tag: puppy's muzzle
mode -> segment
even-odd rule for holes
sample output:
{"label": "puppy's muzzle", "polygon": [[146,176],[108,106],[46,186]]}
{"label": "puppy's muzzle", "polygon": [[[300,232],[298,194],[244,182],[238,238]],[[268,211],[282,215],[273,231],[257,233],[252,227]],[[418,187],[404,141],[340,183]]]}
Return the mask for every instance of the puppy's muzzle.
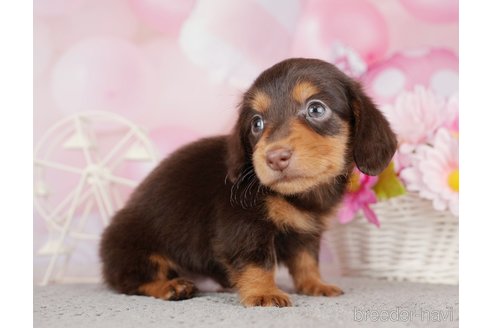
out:
{"label": "puppy's muzzle", "polygon": [[272,170],[277,171],[282,171],[286,169],[289,165],[292,154],[291,150],[283,147],[279,147],[266,151],[266,160],[267,164]]}

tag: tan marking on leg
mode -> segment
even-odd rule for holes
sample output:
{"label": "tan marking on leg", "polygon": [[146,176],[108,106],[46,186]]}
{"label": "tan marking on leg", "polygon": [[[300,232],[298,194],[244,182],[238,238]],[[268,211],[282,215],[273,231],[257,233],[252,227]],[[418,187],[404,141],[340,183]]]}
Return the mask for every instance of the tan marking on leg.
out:
{"label": "tan marking on leg", "polygon": [[312,96],[318,93],[319,93],[319,89],[313,84],[310,82],[306,81],[302,81],[297,83],[294,87],[292,91],[292,98],[299,103],[302,104],[308,99]]}
{"label": "tan marking on leg", "polygon": [[301,232],[315,232],[320,230],[320,228],[316,223],[315,218],[308,212],[299,210],[284,199],[284,198],[277,196],[269,196],[266,200],[266,204],[269,218],[273,221],[278,228],[285,231],[290,229]]}
{"label": "tan marking on leg", "polygon": [[152,254],[149,258],[150,261],[158,266],[157,274],[155,279],[158,280],[167,280],[167,277],[169,272],[174,266],[172,262],[168,259],[164,257],[161,255],[156,254]]}
{"label": "tan marking on leg", "polygon": [[298,292],[302,294],[314,296],[337,296],[343,294],[342,290],[336,286],[323,283],[320,275],[317,261],[311,254],[306,251],[302,251],[294,256],[295,257],[286,263],[293,278],[295,286]]}
{"label": "tan marking on leg", "polygon": [[191,298],[197,290],[195,286],[191,281],[181,278],[176,278],[171,280],[157,280],[144,284],[139,287],[139,292],[145,295],[166,300],[179,300]]}
{"label": "tan marking on leg", "polygon": [[157,265],[157,269],[153,281],[141,285],[138,290],[141,294],[158,298],[165,300],[178,300],[191,298],[197,290],[193,282],[182,278],[177,278],[168,280],[168,275],[171,270],[176,268],[176,266],[172,261],[161,255],[157,254],[153,254],[149,257],[149,261]]}
{"label": "tan marking on leg", "polygon": [[155,297],[157,298],[168,299],[170,295],[169,294],[169,290],[167,287],[167,283],[166,281],[156,280],[139,286],[138,291],[143,294],[149,296]]}
{"label": "tan marking on leg", "polygon": [[235,286],[239,292],[241,302],[245,307],[258,306],[276,306],[278,307],[291,306],[291,302],[287,294],[278,288],[275,283],[274,274],[274,270],[266,270],[257,266],[251,265],[246,267],[240,272],[232,272],[232,277]]}
{"label": "tan marking on leg", "polygon": [[263,113],[265,113],[268,109],[270,107],[271,101],[270,97],[264,92],[259,90],[255,91],[253,96],[250,102],[251,107],[258,112]]}

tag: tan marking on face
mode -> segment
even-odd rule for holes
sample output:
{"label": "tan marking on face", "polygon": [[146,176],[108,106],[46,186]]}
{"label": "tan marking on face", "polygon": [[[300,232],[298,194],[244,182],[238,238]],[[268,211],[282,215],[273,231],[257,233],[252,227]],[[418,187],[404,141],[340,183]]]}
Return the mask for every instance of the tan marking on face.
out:
{"label": "tan marking on face", "polygon": [[306,251],[299,251],[292,259],[287,262],[288,269],[293,278],[296,289],[299,293],[307,295],[318,296],[336,296],[344,293],[336,286],[323,283],[319,270],[318,263],[312,254]]}
{"label": "tan marking on face", "polygon": [[316,94],[319,93],[319,89],[315,85],[310,82],[304,81],[302,81],[297,83],[294,87],[292,91],[292,98],[297,102],[301,104],[303,104],[307,99]]}
{"label": "tan marking on face", "polygon": [[316,223],[315,218],[309,213],[298,209],[281,197],[277,196],[269,196],[266,200],[266,204],[268,216],[275,224],[280,229],[285,231],[290,229],[302,232],[317,232],[320,228]]}
{"label": "tan marking on face", "polygon": [[271,101],[270,97],[265,93],[265,92],[257,90],[259,91],[255,91],[254,96],[253,96],[251,101],[250,102],[251,107],[255,110],[261,113],[265,113],[268,109],[270,107]]}
{"label": "tan marking on face", "polygon": [[239,272],[232,272],[232,278],[235,286],[239,291],[241,303],[245,306],[290,306],[291,304],[290,300],[287,294],[280,290],[275,283],[274,270],[269,270],[253,265],[249,265]]}
{"label": "tan marking on face", "polygon": [[[334,136],[323,136],[317,133],[303,123],[297,120],[293,120],[291,124],[290,134],[285,138],[269,143],[266,137],[262,137],[256,145],[253,155],[253,161],[256,173],[262,183],[263,184],[280,193],[287,195],[294,194],[306,191],[320,184],[329,182],[338,175],[343,173],[345,166],[345,157],[349,135],[349,128],[346,122],[340,121],[341,126],[338,134]],[[291,162],[285,173],[295,177],[290,180],[278,180],[280,174],[270,169],[266,163],[266,152],[273,147],[284,147],[292,149]]]}

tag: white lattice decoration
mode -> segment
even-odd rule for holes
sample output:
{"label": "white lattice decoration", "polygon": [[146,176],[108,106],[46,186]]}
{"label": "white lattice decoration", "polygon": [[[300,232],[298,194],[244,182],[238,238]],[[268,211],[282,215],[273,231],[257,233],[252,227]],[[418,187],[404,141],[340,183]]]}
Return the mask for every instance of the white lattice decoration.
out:
{"label": "white lattice decoration", "polygon": [[[107,112],[92,112],[80,113],[62,120],[51,127],[40,140],[35,150],[34,159],[34,205],[40,216],[45,220],[49,233],[48,241],[38,250],[37,256],[49,256],[49,261],[41,285],[52,281],[61,282],[67,281],[76,282],[91,281],[97,277],[69,277],[65,275],[66,269],[70,262],[70,257],[80,242],[93,242],[99,239],[101,231],[91,232],[84,231],[88,220],[94,219],[101,220],[102,227],[107,225],[113,213],[123,206],[124,200],[139,181],[125,170],[129,163],[147,162],[150,167],[156,164],[158,156],[154,146],[142,129],[123,117]],[[57,263],[59,267],[57,274],[53,273]],[[66,185],[61,189],[60,184]]]}
{"label": "white lattice decoration", "polygon": [[329,250],[335,258],[335,264],[342,275],[390,279],[388,280],[458,284],[458,218],[446,211],[438,211],[433,208],[431,202],[423,199],[413,193],[379,203],[372,207],[378,215],[381,225],[380,229],[370,225],[360,214],[348,225],[342,225],[337,222],[333,222],[332,226],[325,236],[325,241]]}

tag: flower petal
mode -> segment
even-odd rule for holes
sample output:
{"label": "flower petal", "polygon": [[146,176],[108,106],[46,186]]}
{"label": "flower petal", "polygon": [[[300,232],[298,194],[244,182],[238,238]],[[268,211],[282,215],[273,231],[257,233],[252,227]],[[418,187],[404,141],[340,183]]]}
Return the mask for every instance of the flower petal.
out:
{"label": "flower petal", "polygon": [[364,214],[367,220],[371,223],[375,225],[379,228],[380,228],[380,223],[375,213],[368,205],[364,205],[362,208]]}

